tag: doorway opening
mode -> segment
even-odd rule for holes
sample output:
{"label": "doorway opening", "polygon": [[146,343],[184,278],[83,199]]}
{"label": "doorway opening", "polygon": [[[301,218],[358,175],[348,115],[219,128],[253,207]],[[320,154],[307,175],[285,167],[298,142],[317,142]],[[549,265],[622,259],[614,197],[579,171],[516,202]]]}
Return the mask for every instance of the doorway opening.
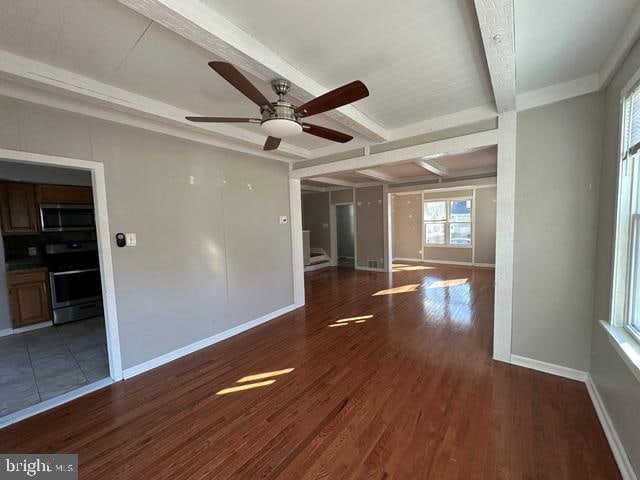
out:
{"label": "doorway opening", "polygon": [[103,167],[97,162],[2,150],[0,154],[0,220],[2,237],[0,244],[0,314],[0,359],[4,372],[2,381],[6,388],[0,389],[0,428],[122,379],[118,333],[113,292],[113,276],[110,250]]}
{"label": "doorway opening", "polygon": [[335,224],[336,250],[335,257],[336,266],[353,269],[355,265],[355,229],[354,208],[353,203],[347,203],[343,204],[334,204],[335,214]]}

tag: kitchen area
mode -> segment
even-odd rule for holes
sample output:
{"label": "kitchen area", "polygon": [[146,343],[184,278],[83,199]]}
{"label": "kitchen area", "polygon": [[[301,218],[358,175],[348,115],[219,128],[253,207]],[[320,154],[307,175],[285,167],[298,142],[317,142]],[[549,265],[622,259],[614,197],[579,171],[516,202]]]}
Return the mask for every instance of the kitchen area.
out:
{"label": "kitchen area", "polygon": [[101,279],[90,172],[48,166],[28,165],[0,160],[0,218],[2,231],[0,285],[0,418],[7,415],[108,377],[109,367],[102,299]]}

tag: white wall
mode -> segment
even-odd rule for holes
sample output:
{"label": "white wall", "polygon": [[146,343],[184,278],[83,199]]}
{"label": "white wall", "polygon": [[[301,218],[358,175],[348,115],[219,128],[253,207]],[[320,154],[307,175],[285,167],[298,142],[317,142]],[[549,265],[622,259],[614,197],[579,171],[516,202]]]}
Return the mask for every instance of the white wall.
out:
{"label": "white wall", "polygon": [[602,152],[603,94],[592,94],[518,113],[517,126],[517,149],[514,258],[512,348],[514,354],[584,371],[588,370],[591,338],[592,298],[594,285],[599,166]]}
{"label": "white wall", "polygon": [[0,108],[4,121],[0,123],[0,147],[10,149],[93,160],[104,163],[111,234],[136,231],[138,240],[136,248],[119,248],[112,244],[118,316],[123,367],[127,368],[259,317],[293,303],[291,236],[289,225],[279,225],[278,215],[289,215],[288,164],[193,143],[166,136],[0,97]]}

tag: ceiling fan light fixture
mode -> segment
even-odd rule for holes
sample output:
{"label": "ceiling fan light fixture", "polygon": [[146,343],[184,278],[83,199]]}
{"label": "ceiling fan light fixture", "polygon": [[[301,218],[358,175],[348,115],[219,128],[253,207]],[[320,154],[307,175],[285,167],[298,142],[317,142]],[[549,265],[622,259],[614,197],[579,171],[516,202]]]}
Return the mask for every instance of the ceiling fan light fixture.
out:
{"label": "ceiling fan light fixture", "polygon": [[262,122],[261,126],[267,135],[277,138],[284,138],[294,136],[302,133],[302,127],[298,122],[287,119],[269,119]]}

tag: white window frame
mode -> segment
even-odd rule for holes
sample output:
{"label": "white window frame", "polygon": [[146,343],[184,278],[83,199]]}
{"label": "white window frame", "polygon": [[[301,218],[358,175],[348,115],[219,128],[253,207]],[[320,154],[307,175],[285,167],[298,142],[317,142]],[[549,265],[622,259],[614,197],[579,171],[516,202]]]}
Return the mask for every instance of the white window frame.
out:
{"label": "white window frame", "polygon": [[611,287],[609,321],[599,321],[607,333],[612,344],[635,376],[640,382],[640,331],[630,324],[630,295],[636,282],[640,281],[633,273],[634,262],[639,261],[635,256],[631,245],[640,243],[640,211],[634,212],[632,205],[639,205],[640,188],[633,189],[629,188],[634,182],[640,186],[640,152],[631,150],[628,144],[628,116],[631,97],[640,87],[640,69],[631,79],[621,92],[620,105],[620,123],[618,161],[618,177],[615,210],[615,220],[613,262],[613,273]]}
{"label": "white window frame", "polygon": [[[472,249],[474,240],[474,201],[472,196],[465,196],[463,197],[457,197],[424,199],[422,204],[423,236],[422,241],[423,247],[432,248],[453,248]],[[450,244],[450,224],[469,224],[471,231],[471,237],[469,245],[459,244]],[[471,201],[471,210],[469,222],[451,221],[451,201]],[[445,220],[426,220],[424,213],[426,203],[437,203],[440,202],[445,202]],[[426,240],[426,228],[427,224],[443,224],[445,232],[445,239],[444,243],[428,243]]]}

